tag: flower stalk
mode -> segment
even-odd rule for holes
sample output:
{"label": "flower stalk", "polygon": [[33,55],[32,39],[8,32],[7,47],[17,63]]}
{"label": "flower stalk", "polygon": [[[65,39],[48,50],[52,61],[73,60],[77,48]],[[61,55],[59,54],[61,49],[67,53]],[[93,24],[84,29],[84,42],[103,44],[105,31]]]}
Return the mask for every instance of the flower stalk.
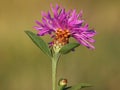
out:
{"label": "flower stalk", "polygon": [[59,60],[60,54],[61,53],[54,53],[52,60],[52,90],[56,90],[56,79],[57,77],[56,78],[57,70],[57,65]]}

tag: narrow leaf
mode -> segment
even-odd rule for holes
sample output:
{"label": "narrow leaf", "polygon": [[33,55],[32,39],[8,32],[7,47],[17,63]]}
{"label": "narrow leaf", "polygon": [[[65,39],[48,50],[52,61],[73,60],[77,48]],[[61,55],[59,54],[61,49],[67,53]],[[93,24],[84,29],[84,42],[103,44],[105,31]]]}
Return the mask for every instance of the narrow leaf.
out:
{"label": "narrow leaf", "polygon": [[72,86],[66,87],[60,86],[59,85],[58,90],[69,90],[71,87]]}
{"label": "narrow leaf", "polygon": [[84,88],[91,87],[91,85],[86,83],[81,83],[79,84],[78,84],[74,86],[73,86],[67,90],[78,90]]}
{"label": "narrow leaf", "polygon": [[79,46],[81,44],[77,43],[70,43],[68,44],[67,44],[61,48],[59,52],[63,54],[67,54],[68,53],[72,50]]}
{"label": "narrow leaf", "polygon": [[25,31],[25,32],[31,39],[44,53],[49,56],[52,57],[51,51],[50,50],[48,46],[41,37],[38,36],[34,33],[30,31]]}
{"label": "narrow leaf", "polygon": [[66,88],[63,86],[58,86],[58,90],[64,90]]}

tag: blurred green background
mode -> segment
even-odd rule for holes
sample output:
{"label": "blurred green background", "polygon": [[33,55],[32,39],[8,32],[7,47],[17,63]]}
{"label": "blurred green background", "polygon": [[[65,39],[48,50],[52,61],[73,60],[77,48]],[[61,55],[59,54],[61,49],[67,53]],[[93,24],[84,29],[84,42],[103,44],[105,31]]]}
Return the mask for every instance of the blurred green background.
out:
{"label": "blurred green background", "polygon": [[[83,15],[85,19],[89,24],[91,28],[93,28],[97,31],[97,35],[95,37],[96,41],[95,45],[96,49],[92,51],[82,46],[76,49],[75,53],[71,53],[62,57],[59,63],[58,70],[57,79],[63,77],[68,79],[69,85],[75,84],[79,82],[84,82],[91,83],[94,87],[83,90],[120,90],[120,20],[120,0],[0,0],[0,90],[52,90],[51,83],[51,62],[48,57],[45,56],[32,42],[24,32],[24,30],[30,30],[34,32],[36,31],[32,28],[35,24],[35,20],[41,20],[41,11],[48,11],[50,8],[50,4],[54,5],[57,3],[61,5],[67,9],[72,9],[76,8],[78,11],[83,10]],[[49,37],[44,37],[45,40],[49,39]]]}

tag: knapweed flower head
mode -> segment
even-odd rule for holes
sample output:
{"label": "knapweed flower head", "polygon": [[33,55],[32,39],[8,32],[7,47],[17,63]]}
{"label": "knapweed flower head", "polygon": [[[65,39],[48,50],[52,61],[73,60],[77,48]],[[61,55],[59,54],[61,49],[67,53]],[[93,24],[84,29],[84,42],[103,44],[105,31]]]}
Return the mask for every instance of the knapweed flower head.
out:
{"label": "knapweed flower head", "polygon": [[76,39],[78,43],[91,49],[94,49],[94,46],[91,44],[95,42],[95,41],[92,37],[97,33],[94,30],[90,29],[89,28],[87,23],[85,23],[85,22],[82,18],[82,11],[79,12],[81,13],[77,13],[76,10],[77,9],[66,11],[65,8],[61,7],[57,5],[54,8],[51,4],[51,9],[53,14],[51,15],[49,11],[46,13],[47,12],[42,12],[42,22],[36,21],[37,24],[38,25],[33,27],[37,30],[38,30],[38,36],[43,36],[47,34],[50,34],[51,38],[53,38],[53,40],[50,44],[51,46],[56,47],[58,46],[59,47],[63,46],[69,43],[69,38],[72,37]]}

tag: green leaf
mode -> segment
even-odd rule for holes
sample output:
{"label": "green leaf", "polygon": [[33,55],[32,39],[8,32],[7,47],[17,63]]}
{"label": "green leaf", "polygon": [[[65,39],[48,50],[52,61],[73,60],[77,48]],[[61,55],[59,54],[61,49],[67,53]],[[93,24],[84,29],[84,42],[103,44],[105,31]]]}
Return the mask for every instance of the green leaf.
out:
{"label": "green leaf", "polygon": [[58,90],[64,90],[65,88],[65,86],[58,86]]}
{"label": "green leaf", "polygon": [[25,31],[25,32],[31,39],[44,53],[50,57],[52,57],[51,51],[50,50],[48,46],[41,37],[38,36],[34,33],[30,31]]}
{"label": "green leaf", "polygon": [[68,88],[68,90],[78,90],[83,88],[92,87],[90,84],[84,83],[80,83],[76,85],[71,87],[72,88]]}
{"label": "green leaf", "polygon": [[56,90],[68,90],[72,87],[70,86],[71,87],[62,86],[58,86],[58,89]]}
{"label": "green leaf", "polygon": [[68,53],[72,50],[80,45],[79,43],[71,43],[67,44],[61,48],[59,52],[63,54],[67,54]]}

